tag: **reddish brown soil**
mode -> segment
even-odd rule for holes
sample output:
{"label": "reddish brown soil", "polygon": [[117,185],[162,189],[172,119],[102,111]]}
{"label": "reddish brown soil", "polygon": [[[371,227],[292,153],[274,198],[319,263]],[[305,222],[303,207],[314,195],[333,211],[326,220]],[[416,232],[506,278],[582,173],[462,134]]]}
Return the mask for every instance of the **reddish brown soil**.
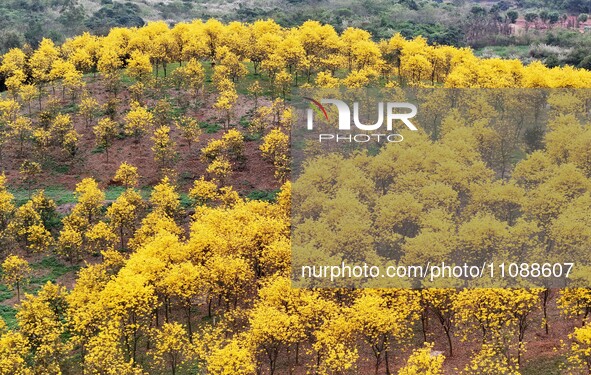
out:
{"label": "reddish brown soil", "polygon": [[[108,186],[120,163],[124,161],[136,166],[141,176],[140,186],[152,186],[160,180],[161,174],[153,156],[150,134],[145,135],[138,144],[132,138],[118,139],[109,150],[109,163],[105,153],[92,153],[96,146],[92,126],[86,127],[82,118],[76,113],[70,113],[77,132],[81,135],[78,154],[72,159],[57,147],[53,147],[47,159],[56,163],[50,168],[45,168],[35,187],[43,187],[60,185],[72,190],[83,177],[94,177],[103,188]],[[246,161],[243,166],[232,173],[226,182],[240,192],[247,193],[253,190],[275,190],[281,185],[273,178],[274,170],[272,164],[262,158],[259,148],[261,141],[246,141],[245,146]],[[204,175],[207,166],[199,159],[200,151],[210,139],[222,137],[224,129],[210,135],[204,132],[198,144],[192,144],[190,148],[174,125],[170,123],[171,137],[175,143],[179,158],[175,168],[178,174],[181,189],[186,191],[193,180]],[[20,184],[19,167],[23,160],[28,158],[35,160],[34,150],[26,145],[21,155],[17,144],[8,144],[3,147],[0,165],[12,186]],[[189,109],[187,115],[209,123],[222,123],[218,113],[211,107],[216,97],[207,93],[199,110]],[[238,130],[245,131],[237,122],[253,105],[250,99],[240,95],[232,121]],[[96,100],[102,105],[106,103],[110,94],[106,92],[99,80],[87,82],[87,89]],[[116,121],[123,124],[125,114],[129,107],[129,95],[126,90],[116,96],[121,100]],[[55,170],[58,165],[68,166],[66,173],[60,173]],[[37,104],[33,103],[33,122],[37,121],[36,116]],[[147,99],[146,103],[149,108],[154,107],[155,101]],[[71,104],[71,99],[67,97],[61,104]],[[53,97],[61,100],[61,93]],[[46,98],[41,105],[45,108]]]}

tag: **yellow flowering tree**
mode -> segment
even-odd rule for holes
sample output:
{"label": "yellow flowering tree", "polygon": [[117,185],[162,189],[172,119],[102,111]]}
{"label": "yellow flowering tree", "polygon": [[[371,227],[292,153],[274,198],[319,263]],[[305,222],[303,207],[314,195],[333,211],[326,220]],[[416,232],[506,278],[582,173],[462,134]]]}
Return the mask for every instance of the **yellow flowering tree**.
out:
{"label": "yellow flowering tree", "polygon": [[275,168],[275,177],[280,181],[284,181],[289,171],[289,137],[278,128],[274,128],[264,137],[263,144],[259,147],[264,157],[268,160],[272,162]]}
{"label": "yellow flowering tree", "polygon": [[127,188],[133,188],[138,185],[139,175],[137,167],[134,166],[126,162],[122,162],[119,167],[113,179]]}
{"label": "yellow flowering tree", "polygon": [[153,142],[152,150],[154,154],[155,161],[159,164],[161,169],[171,168],[173,165],[177,157],[177,153],[175,150],[175,142],[171,139],[170,134],[170,127],[166,126],[161,126],[155,130],[153,135],[151,138]]}
{"label": "yellow flowering tree", "polygon": [[166,323],[154,334],[154,347],[151,351],[152,356],[159,365],[170,367],[172,375],[176,375],[179,367],[190,353],[190,345],[185,328],[181,324],[174,322],[176,323]]}
{"label": "yellow flowering tree", "polygon": [[209,203],[215,200],[218,196],[218,189],[217,184],[213,181],[207,181],[202,177],[194,182],[193,186],[189,192],[189,197],[195,201],[199,205],[204,205]]}
{"label": "yellow flowering tree", "polygon": [[104,148],[106,156],[106,162],[109,163],[109,150],[112,145],[119,134],[119,124],[107,117],[100,120],[97,125],[93,127],[93,131],[95,135],[95,141],[97,146]]}
{"label": "yellow flowering tree", "polygon": [[9,255],[2,263],[2,279],[4,283],[15,290],[16,290],[17,300],[20,302],[21,289],[29,278],[32,270],[28,262],[24,259],[16,255]]}
{"label": "yellow flowering tree", "polygon": [[436,355],[432,355],[433,348],[433,344],[424,344],[426,345],[422,348],[414,350],[408,359],[406,365],[399,370],[398,375],[443,375],[443,363],[445,358],[442,354]]}
{"label": "yellow flowering tree", "polygon": [[153,115],[146,108],[142,106],[137,102],[132,102],[130,109],[125,118],[125,122],[124,129],[126,135],[134,137],[135,143],[139,143],[141,139],[148,131],[152,127],[153,123]]}

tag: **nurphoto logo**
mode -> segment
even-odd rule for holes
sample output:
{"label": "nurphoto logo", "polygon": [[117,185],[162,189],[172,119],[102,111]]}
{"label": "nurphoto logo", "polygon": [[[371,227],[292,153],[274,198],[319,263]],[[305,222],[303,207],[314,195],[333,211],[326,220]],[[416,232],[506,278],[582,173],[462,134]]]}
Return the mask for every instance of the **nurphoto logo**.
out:
{"label": "nurphoto logo", "polygon": [[[370,133],[377,131],[382,128],[385,118],[386,126],[386,131],[391,132],[393,129],[393,123],[398,120],[402,122],[410,131],[418,131],[417,127],[409,120],[416,116],[418,111],[414,104],[402,102],[381,102],[377,103],[378,114],[376,122],[372,124],[365,124],[360,121],[360,107],[359,102],[353,102],[353,113],[351,114],[350,106],[342,100],[334,99],[322,99],[318,101],[309,97],[303,97],[317,107],[328,123],[330,120],[327,111],[323,104],[332,104],[337,108],[338,114],[338,127],[339,131],[347,132],[347,134],[332,133],[321,133],[318,138],[319,142],[333,141],[340,142],[349,142],[364,143],[372,140],[391,142],[402,142],[404,138],[401,134],[393,133]],[[314,130],[314,110],[308,107],[307,114],[307,130]],[[359,130],[367,133],[351,134],[352,124]],[[401,113],[396,111],[401,109],[406,111]]]}

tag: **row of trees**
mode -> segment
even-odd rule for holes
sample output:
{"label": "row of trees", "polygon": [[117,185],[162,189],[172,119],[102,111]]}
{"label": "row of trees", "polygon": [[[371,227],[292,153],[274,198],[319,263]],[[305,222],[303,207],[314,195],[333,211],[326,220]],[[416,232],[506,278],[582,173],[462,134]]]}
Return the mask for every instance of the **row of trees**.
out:
{"label": "row of trees", "polygon": [[[346,84],[367,85],[382,77],[388,82],[406,85],[445,84],[451,87],[489,86],[498,87],[516,86],[531,87],[547,86],[552,87],[563,86],[584,87],[589,78],[589,72],[575,70],[564,75],[562,69],[549,69],[540,78],[539,69],[547,69],[535,64],[525,67],[517,61],[483,60],[475,57],[470,50],[441,46],[429,46],[422,37],[410,41],[396,35],[390,39],[374,42],[369,33],[361,29],[349,28],[340,35],[330,26],[310,21],[297,28],[284,29],[270,20],[246,24],[235,22],[225,25],[214,19],[204,22],[180,23],[171,29],[164,22],[155,22],[138,29],[113,28],[106,37],[97,37],[87,34],[68,40],[61,46],[56,46],[46,38],[36,50],[13,49],[3,56],[0,71],[6,79],[6,85],[12,93],[17,94],[28,84],[35,84],[42,92],[49,83],[62,82],[67,89],[76,90],[82,85],[81,73],[100,72],[106,78],[117,76],[125,66],[130,75],[141,80],[147,78],[153,65],[156,73],[161,68],[166,76],[171,62],[201,61],[206,60],[216,65],[216,74],[236,83],[248,72],[244,64],[250,62],[255,73],[264,73],[272,83],[282,75],[289,75],[289,81],[296,85],[306,82],[312,83],[316,74],[320,72],[347,76]],[[470,79],[465,82],[447,79],[451,76],[467,74],[467,70],[471,70]],[[201,75],[193,67],[186,67],[190,77]],[[564,76],[573,77],[570,82],[559,82]],[[225,84],[218,82],[217,87]],[[490,82],[490,77],[497,77]]]}

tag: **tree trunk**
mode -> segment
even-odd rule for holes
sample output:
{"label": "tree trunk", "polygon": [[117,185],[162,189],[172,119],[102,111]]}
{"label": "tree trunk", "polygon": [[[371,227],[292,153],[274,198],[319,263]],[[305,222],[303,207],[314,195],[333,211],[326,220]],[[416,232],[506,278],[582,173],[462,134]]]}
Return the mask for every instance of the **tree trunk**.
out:
{"label": "tree trunk", "polygon": [[189,342],[192,343],[192,332],[191,313],[191,306],[190,301],[187,306],[186,312],[187,314],[187,325],[189,338]]}
{"label": "tree trunk", "polygon": [[545,334],[549,334],[548,316],[547,311],[547,305],[549,298],[550,291],[546,288],[543,293],[543,310],[544,322]]}
{"label": "tree trunk", "polygon": [[449,347],[449,356],[452,357],[453,357],[453,349],[452,344],[451,333],[449,327],[444,326],[444,330],[446,334]]}

